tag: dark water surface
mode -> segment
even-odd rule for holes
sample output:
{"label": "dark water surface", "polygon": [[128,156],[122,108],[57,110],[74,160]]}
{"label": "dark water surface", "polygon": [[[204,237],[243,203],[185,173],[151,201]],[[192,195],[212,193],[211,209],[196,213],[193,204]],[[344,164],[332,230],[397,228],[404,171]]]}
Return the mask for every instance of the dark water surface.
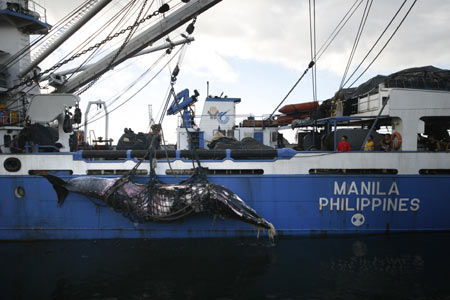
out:
{"label": "dark water surface", "polygon": [[408,234],[384,236],[277,239],[273,245],[266,238],[226,239],[67,241],[57,241],[18,243],[0,242],[0,277],[1,299],[229,299],[450,299],[450,234]]}

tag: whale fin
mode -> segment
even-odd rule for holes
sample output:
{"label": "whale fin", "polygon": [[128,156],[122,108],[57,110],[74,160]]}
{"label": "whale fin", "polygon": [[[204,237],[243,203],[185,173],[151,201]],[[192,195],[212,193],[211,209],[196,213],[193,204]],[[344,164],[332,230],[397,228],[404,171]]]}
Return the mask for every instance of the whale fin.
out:
{"label": "whale fin", "polygon": [[56,176],[47,174],[48,175],[41,175],[44,177],[52,184],[57,194],[58,200],[58,206],[62,205],[69,192],[64,186],[66,182],[60,178]]}

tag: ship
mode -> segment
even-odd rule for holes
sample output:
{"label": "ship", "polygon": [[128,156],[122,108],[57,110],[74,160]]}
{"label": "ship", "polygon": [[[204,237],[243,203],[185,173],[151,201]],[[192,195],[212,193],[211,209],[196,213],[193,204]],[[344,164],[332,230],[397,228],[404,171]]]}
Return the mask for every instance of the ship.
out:
{"label": "ship", "polygon": [[[177,93],[173,88],[168,98],[167,115],[179,115],[176,146],[164,145],[160,124],[153,124],[152,132],[136,134],[128,128],[115,146],[107,135],[89,144],[86,137],[88,122],[87,109],[83,125],[79,107],[81,90],[88,88],[105,73],[129,58],[162,49],[169,52],[177,45],[190,42],[196,18],[221,0],[199,0],[183,1],[173,9],[166,3],[134,23],[141,24],[160,14],[166,14],[157,24],[149,27],[95,63],[80,66],[73,70],[59,71],[62,63],[44,71],[37,66],[90,19],[109,4],[111,0],[88,0],[60,25],[64,29],[55,30],[47,23],[45,8],[30,0],[0,0],[0,32],[2,39],[0,54],[0,138],[2,142],[0,158],[0,240],[9,240],[152,238],[191,238],[256,236],[257,228],[234,218],[215,218],[214,214],[202,212],[191,216],[172,219],[134,218],[122,207],[114,206],[108,201],[100,203],[91,196],[61,188],[64,184],[91,178],[108,180],[117,179],[117,188],[130,183],[176,187],[190,179],[200,178],[209,184],[224,187],[239,197],[259,216],[273,225],[278,236],[298,236],[346,234],[351,235],[450,230],[449,206],[447,186],[450,182],[450,162],[448,158],[450,119],[450,71],[429,66],[406,69],[387,76],[377,76],[356,88],[342,89],[328,100],[286,105],[274,116],[258,118],[250,115],[239,120],[235,107],[243,100],[238,98],[207,95],[201,115],[195,115],[191,107],[200,97],[198,92],[185,89]],[[152,44],[184,24],[188,25],[182,41],[170,41],[155,50]],[[53,36],[31,60],[29,49],[39,44],[40,38],[30,43],[30,35]],[[292,127],[296,132],[297,144],[287,143],[280,131]],[[39,83],[44,80],[55,89],[50,93],[41,93]],[[337,151],[340,140],[348,140],[350,151]],[[117,33],[123,35],[135,29],[131,26]],[[374,149],[363,149],[370,139]],[[173,70],[172,81],[176,81],[177,70]],[[99,44],[113,40],[113,34]],[[100,101],[91,104],[106,105]]]}

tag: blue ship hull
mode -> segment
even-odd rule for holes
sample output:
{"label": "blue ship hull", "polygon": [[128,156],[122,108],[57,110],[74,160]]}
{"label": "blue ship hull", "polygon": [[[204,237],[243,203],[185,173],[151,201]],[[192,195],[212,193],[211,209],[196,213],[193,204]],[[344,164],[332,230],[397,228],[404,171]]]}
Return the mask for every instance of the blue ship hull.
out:
{"label": "blue ship hull", "polygon": [[[232,175],[222,176],[217,175],[209,177],[212,182],[223,185],[231,189],[262,216],[274,225],[279,235],[363,234],[376,233],[421,231],[443,231],[450,230],[448,187],[450,176],[426,175],[295,175]],[[211,215],[199,215],[172,223],[157,223],[135,224],[120,213],[116,212],[95,200],[71,192],[62,207],[57,207],[57,196],[49,182],[40,176],[1,176],[0,184],[4,190],[0,204],[0,240],[69,239],[151,238],[227,237],[246,236],[254,236],[258,233],[251,225],[234,220],[213,219]],[[14,189],[19,186],[24,188],[25,196],[21,198],[14,194]],[[161,180],[168,183],[176,183],[176,178],[169,176],[160,176]],[[145,182],[146,178],[140,177],[138,181]],[[66,180],[72,177],[62,177]]]}

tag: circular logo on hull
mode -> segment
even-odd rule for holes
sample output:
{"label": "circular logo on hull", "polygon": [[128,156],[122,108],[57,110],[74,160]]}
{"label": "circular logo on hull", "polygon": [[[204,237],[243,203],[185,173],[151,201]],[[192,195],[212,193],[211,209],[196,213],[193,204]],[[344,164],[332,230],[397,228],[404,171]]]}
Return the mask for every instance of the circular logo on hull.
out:
{"label": "circular logo on hull", "polygon": [[354,226],[358,227],[364,224],[365,220],[365,218],[363,214],[357,213],[352,216],[351,221]]}

